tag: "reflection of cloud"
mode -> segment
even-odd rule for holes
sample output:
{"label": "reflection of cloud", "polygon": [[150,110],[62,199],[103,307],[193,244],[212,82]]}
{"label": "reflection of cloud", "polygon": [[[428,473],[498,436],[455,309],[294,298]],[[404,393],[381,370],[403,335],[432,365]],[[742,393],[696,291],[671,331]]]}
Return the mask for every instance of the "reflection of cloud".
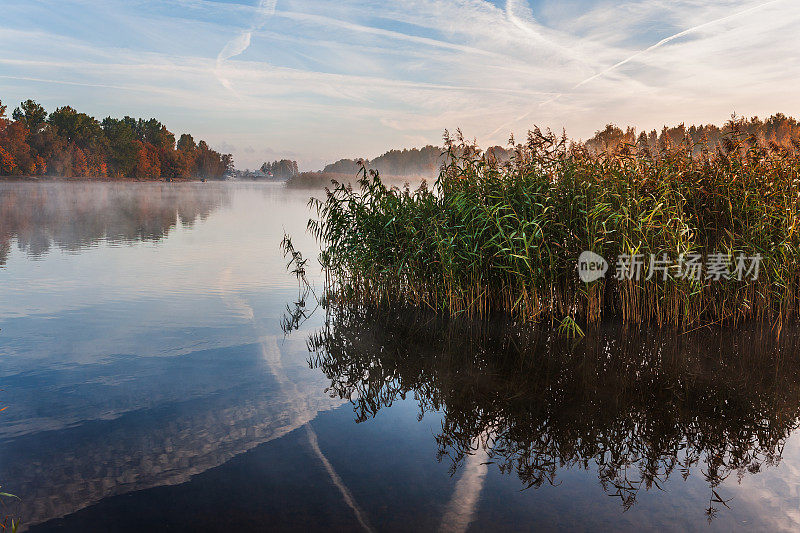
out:
{"label": "reflection of cloud", "polygon": [[800,509],[797,504],[800,494],[800,490],[795,480],[800,479],[800,436],[791,436],[783,450],[780,462],[776,467],[762,470],[757,476],[744,477],[738,485],[730,484],[725,487],[726,493],[732,497],[734,510],[742,508],[744,513],[758,514],[759,518],[768,526],[764,530],[775,531],[791,531],[795,532],[800,530]]}
{"label": "reflection of cloud", "polygon": [[[292,405],[296,413],[309,421],[314,418],[319,410],[309,405],[310,398],[298,388],[296,382],[289,379],[283,364],[280,352],[273,337],[268,337],[261,341],[261,352],[263,361],[267,364],[278,384],[276,388]],[[310,446],[323,464],[333,483],[339,490],[345,502],[353,511],[357,519],[365,531],[372,532],[372,528],[367,517],[358,504],[351,493],[321,450],[314,429],[306,422],[307,432]],[[244,298],[228,289],[232,270],[228,268],[223,271],[220,280],[220,293],[228,305],[238,310],[256,324],[254,311]]]}
{"label": "reflection of cloud", "polygon": [[473,455],[467,456],[462,474],[458,481],[454,492],[444,514],[440,528],[442,532],[462,533],[466,531],[475,513],[485,477],[488,471],[488,465],[486,464],[489,459],[487,451],[481,445],[480,441],[476,438],[474,445],[477,449]]}
{"label": "reflection of cloud", "polygon": [[[340,402],[318,393],[324,386],[322,377],[306,373],[307,379],[295,379],[291,396],[269,376],[269,370],[263,364],[282,360],[276,337],[262,339],[258,346],[240,346],[209,354],[190,354],[173,358],[155,358],[146,362],[128,357],[125,368],[113,367],[116,372],[129,378],[110,389],[92,387],[91,380],[69,384],[94,400],[93,408],[126,400],[136,403],[126,406],[125,412],[112,413],[92,421],[92,413],[84,413],[87,419],[53,431],[37,431],[18,438],[0,441],[0,479],[13,480],[15,493],[22,498],[22,513],[28,526],[69,514],[107,497],[158,486],[179,484],[263,443],[279,438],[309,422],[320,412],[337,406]],[[162,374],[171,380],[180,393],[177,398],[151,398],[150,388],[166,386],[159,378]],[[140,365],[157,366],[142,375],[137,374]]]}

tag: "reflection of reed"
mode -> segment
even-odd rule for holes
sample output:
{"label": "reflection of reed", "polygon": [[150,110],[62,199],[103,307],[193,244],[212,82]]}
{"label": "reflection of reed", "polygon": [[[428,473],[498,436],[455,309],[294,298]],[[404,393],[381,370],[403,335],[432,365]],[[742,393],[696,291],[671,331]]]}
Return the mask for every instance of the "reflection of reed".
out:
{"label": "reflection of reed", "polygon": [[313,363],[331,380],[331,391],[352,401],[358,422],[365,420],[413,391],[422,411],[443,410],[442,432],[436,437],[440,458],[450,457],[455,472],[475,450],[475,439],[489,434],[482,447],[503,472],[515,472],[528,488],[554,483],[559,469],[595,467],[604,489],[629,509],[641,488],[659,487],[676,472],[685,478],[698,466],[710,487],[709,517],[726,504],[716,487],[732,473],[741,476],[779,462],[784,441],[797,426],[800,413],[800,363],[790,357],[800,351],[800,335],[788,331],[778,340],[766,330],[698,332],[682,335],[603,327],[577,343],[542,332],[516,329],[513,324],[470,325],[397,310],[341,308],[330,313],[326,328],[308,339]]}
{"label": "reflection of reed", "polygon": [[103,183],[81,184],[42,184],[23,183],[0,186],[0,265],[4,264],[10,250],[11,239],[16,238],[20,248],[33,256],[39,256],[47,252],[54,245],[65,250],[73,250],[91,245],[103,239],[112,242],[158,241],[162,239],[179,223],[190,226],[210,215],[215,209],[229,201],[229,190],[225,186],[190,184],[117,184]]}

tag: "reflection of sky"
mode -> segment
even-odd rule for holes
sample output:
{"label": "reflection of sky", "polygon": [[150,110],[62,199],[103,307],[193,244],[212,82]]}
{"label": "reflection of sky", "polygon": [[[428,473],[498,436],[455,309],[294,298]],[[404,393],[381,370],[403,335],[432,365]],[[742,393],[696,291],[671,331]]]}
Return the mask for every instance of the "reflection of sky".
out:
{"label": "reflection of sky", "polygon": [[[353,425],[351,411],[346,407],[321,414],[311,423],[320,446],[343,483],[375,529],[383,531],[415,531],[452,530],[443,521],[456,498],[477,494],[470,531],[526,531],[543,530],[582,531],[794,531],[797,527],[797,499],[793,473],[782,465],[753,476],[745,475],[740,485],[732,478],[717,491],[730,500],[731,510],[722,509],[717,519],[709,526],[703,513],[710,492],[697,471],[685,481],[674,475],[662,488],[640,493],[638,504],[624,513],[618,500],[607,496],[601,489],[594,470],[563,470],[556,479],[556,485],[521,491],[515,474],[501,474],[493,464],[487,465],[485,476],[471,475],[462,470],[450,478],[447,461],[436,463],[434,436],[441,418],[432,413],[417,423],[415,402],[408,398],[381,412],[376,419]],[[158,527],[165,518],[179,530],[189,530],[201,523],[212,529],[223,516],[226,527],[243,530],[255,520],[269,520],[276,530],[328,531],[342,529],[357,530],[359,524],[342,499],[308,441],[302,427],[280,439],[270,441],[182,484],[137,492],[125,498],[112,498],[73,516],[61,523],[77,530],[88,524],[131,524]],[[787,456],[796,459],[797,445],[787,446]],[[209,508],[213,510],[210,516],[203,515]]]}
{"label": "reflection of sky", "polygon": [[275,524],[297,524],[299,520],[355,528],[354,507],[377,529],[463,529],[466,521],[446,518],[471,513],[473,529],[699,530],[726,531],[733,529],[790,530],[800,526],[800,497],[797,486],[800,445],[796,436],[788,441],[780,466],[764,466],[758,475],[731,476],[717,491],[732,504],[709,528],[703,513],[711,493],[697,468],[685,482],[675,472],[661,490],[640,491],[637,504],[627,513],[600,488],[596,468],[559,470],[555,485],[520,492],[520,479],[474,459],[450,478],[447,460],[437,464],[435,436],[440,430],[441,414],[429,413],[418,423],[418,405],[411,397],[379,412],[376,418],[356,425],[351,407],[324,394],[328,382],[320,371],[307,368],[306,334],[320,323],[317,315],[303,330],[284,339],[277,324],[286,304],[297,292],[277,247],[285,227],[308,257],[314,248],[302,231],[307,217],[306,193],[286,192],[269,185],[227,185],[230,198],[190,228],[177,225],[162,240],[120,244],[102,240],[69,252],[56,246],[35,257],[14,245],[0,274],[0,346],[3,414],[0,429],[0,478],[4,487],[21,495],[31,523],[90,506],[64,523],[96,523],[115,519],[140,526],[167,516],[184,528],[210,506],[230,524],[271,511]]}
{"label": "reflection of sky", "polygon": [[[236,209],[224,208],[190,228],[179,225],[160,241],[131,244],[108,243],[104,239],[76,253],[55,248],[34,261],[14,246],[1,275],[4,296],[0,301],[0,322],[5,322],[0,340],[8,361],[2,372],[25,368],[29,361],[50,358],[62,363],[69,361],[92,362],[112,354],[134,354],[146,356],[175,355],[200,349],[255,341],[260,335],[276,333],[283,307],[296,293],[294,279],[283,270],[284,263],[277,249],[284,226],[302,228],[308,215],[304,193],[297,193],[293,202],[287,202],[268,185],[258,190],[238,189]],[[313,252],[313,248],[302,232],[295,232],[298,244]],[[242,297],[251,302],[243,309]]]}
{"label": "reflection of sky", "polygon": [[[48,217],[48,228],[37,228],[37,216],[19,223],[27,232],[62,235],[60,243],[32,256],[28,247],[12,245],[2,272],[3,298],[0,302],[0,352],[2,356],[3,404],[8,405],[0,432],[0,468],[4,479],[14,479],[34,522],[71,511],[107,495],[164,483],[178,482],[304,424],[320,411],[341,403],[322,394],[324,378],[306,367],[303,334],[284,341],[278,323],[285,306],[296,294],[296,281],[286,272],[278,247],[284,227],[300,229],[294,237],[300,247],[314,252],[304,233],[307,193],[282,193],[272,185],[210,185],[208,194],[221,196],[214,211],[194,224],[171,227],[160,240],[119,242],[101,237],[129,224],[124,216],[103,218],[105,224],[88,243],[77,226],[65,232],[59,224],[75,225],[74,202],[62,204],[63,216]],[[61,505],[47,507],[40,499],[43,490],[58,493],[77,483],[81,488],[69,497],[61,493]],[[122,185],[121,195],[153,194],[152,190],[135,185]],[[5,185],[20,188],[22,194],[35,195],[37,185]],[[46,197],[56,203],[73,191],[65,184],[62,193]],[[115,475],[92,472],[93,464],[103,465]],[[74,235],[78,249],[63,241],[63,235]],[[164,455],[166,463],[153,467],[154,455]],[[130,463],[124,458],[144,454],[144,458]],[[173,434],[179,426],[190,433]],[[290,391],[280,383],[293,383]]]}

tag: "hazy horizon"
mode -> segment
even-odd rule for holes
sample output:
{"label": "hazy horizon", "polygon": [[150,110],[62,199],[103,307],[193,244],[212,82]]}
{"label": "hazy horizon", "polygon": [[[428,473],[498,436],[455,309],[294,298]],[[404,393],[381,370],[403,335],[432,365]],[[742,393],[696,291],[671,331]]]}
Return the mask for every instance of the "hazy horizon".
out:
{"label": "hazy horizon", "polygon": [[800,5],[791,1],[638,0],[621,4],[594,0],[555,1],[403,0],[391,2],[344,0],[333,5],[317,0],[208,1],[204,0],[101,2],[94,0],[38,1],[6,0],[0,35],[0,97],[10,110],[29,97],[51,110],[67,104],[96,117],[115,116],[158,117],[174,134],[189,132],[221,151],[233,153],[237,168],[255,168],[268,159],[295,158],[303,170],[318,170],[326,163],[349,157],[374,157],[390,149],[439,144],[443,130],[459,128],[484,146],[505,144],[511,132],[521,135],[534,124],[559,130],[565,127],[570,137],[585,139],[609,122],[648,130],[676,124],[722,123],[734,112],[742,116],[795,115],[800,98],[793,86],[800,73],[795,26],[800,22]]}

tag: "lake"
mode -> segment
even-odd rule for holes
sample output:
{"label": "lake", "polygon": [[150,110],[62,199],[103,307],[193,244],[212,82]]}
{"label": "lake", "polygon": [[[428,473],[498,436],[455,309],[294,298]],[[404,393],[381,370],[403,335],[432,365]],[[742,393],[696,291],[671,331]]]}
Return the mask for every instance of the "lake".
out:
{"label": "lake", "polygon": [[[786,326],[780,336],[756,325],[724,331],[706,329],[682,334],[604,325],[580,340],[557,338],[546,328],[524,328],[498,320],[483,324],[443,319],[422,311],[345,306],[317,307],[312,296],[298,309],[298,281],[288,272],[279,245],[285,230],[312,264],[317,248],[305,231],[308,194],[268,183],[52,183],[0,183],[0,408],[0,486],[21,500],[3,499],[2,514],[19,516],[30,531],[323,531],[674,530],[678,531],[795,530],[800,526],[800,437],[796,431],[800,414],[800,333]],[[320,274],[312,268],[308,276],[319,292]]]}

